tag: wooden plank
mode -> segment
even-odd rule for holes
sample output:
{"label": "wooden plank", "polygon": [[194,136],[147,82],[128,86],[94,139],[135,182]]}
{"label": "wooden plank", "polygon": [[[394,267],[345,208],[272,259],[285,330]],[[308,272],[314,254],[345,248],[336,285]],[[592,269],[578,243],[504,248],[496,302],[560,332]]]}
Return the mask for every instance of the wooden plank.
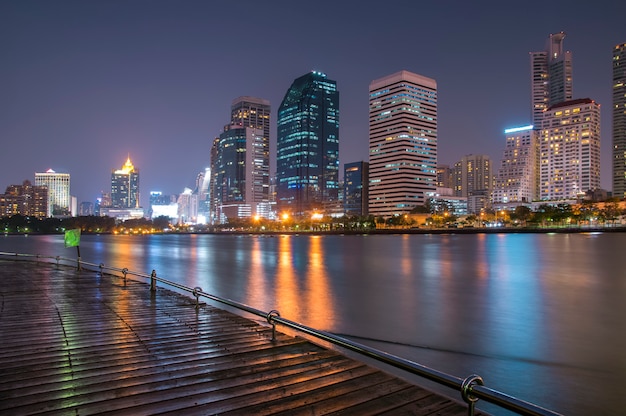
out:
{"label": "wooden plank", "polygon": [[303,339],[279,333],[277,341],[271,342],[271,327],[209,305],[196,310],[194,300],[159,287],[156,293],[148,291],[148,285],[130,280],[124,285],[120,278],[62,266],[0,260],[0,414],[102,414],[129,415],[164,413],[190,415],[199,414],[383,414],[429,414],[433,412],[444,415],[467,414],[464,405],[415,386],[333,351],[322,348]]}

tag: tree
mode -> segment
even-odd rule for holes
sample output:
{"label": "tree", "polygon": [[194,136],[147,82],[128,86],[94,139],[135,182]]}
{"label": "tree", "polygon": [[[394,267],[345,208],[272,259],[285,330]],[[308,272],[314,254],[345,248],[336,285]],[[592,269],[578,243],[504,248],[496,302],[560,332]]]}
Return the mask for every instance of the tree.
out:
{"label": "tree", "polygon": [[152,219],[152,223],[154,228],[160,231],[167,229],[170,225],[170,218],[166,216],[162,215]]}
{"label": "tree", "polygon": [[519,221],[522,225],[522,226],[526,226],[527,221],[531,219],[533,214],[531,209],[530,208],[526,206],[521,205],[516,207],[514,211],[511,215],[511,219]]}

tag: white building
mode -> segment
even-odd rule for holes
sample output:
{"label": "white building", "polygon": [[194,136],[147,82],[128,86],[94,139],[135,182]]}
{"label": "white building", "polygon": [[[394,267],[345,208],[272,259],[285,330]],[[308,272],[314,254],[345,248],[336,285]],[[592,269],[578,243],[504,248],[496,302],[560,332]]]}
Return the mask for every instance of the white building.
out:
{"label": "white building", "polygon": [[600,105],[589,98],[568,101],[549,107],[544,114],[541,127],[540,140],[540,200],[557,200],[576,199],[589,190],[594,190],[600,188]]}
{"label": "white building", "polygon": [[35,173],[35,186],[46,186],[48,190],[48,217],[67,217],[71,215],[72,209],[70,191],[70,173],[56,173],[54,170],[50,169],[43,173]]}
{"label": "white building", "polygon": [[500,167],[497,173],[492,198],[493,204],[503,204],[523,202],[531,202],[539,197],[539,170],[538,131],[531,125],[521,127],[505,129],[506,143]]}
{"label": "white building", "polygon": [[178,210],[177,213],[179,223],[186,224],[194,224],[197,222],[198,212],[198,195],[193,193],[192,189],[185,188],[183,192],[178,196],[177,201]]}
{"label": "white building", "polygon": [[402,71],[373,81],[369,85],[369,214],[376,216],[389,216],[405,213],[426,202],[428,194],[436,191],[437,145],[437,85],[434,79],[406,71]]}

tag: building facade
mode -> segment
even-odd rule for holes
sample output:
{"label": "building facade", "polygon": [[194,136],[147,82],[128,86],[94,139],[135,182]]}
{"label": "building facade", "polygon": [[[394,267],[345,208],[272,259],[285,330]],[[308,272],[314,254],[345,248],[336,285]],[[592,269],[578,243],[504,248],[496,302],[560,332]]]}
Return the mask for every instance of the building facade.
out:
{"label": "building facade", "polygon": [[257,214],[259,204],[268,202],[268,196],[269,186],[265,186],[265,181],[268,177],[264,161],[264,150],[263,146],[264,134],[263,130],[237,125],[227,125],[214,144],[215,160],[212,161],[212,175],[214,179],[214,191],[216,218],[217,222],[224,223],[229,218],[249,217]]}
{"label": "building facade", "polygon": [[369,215],[386,217],[403,214],[410,211],[415,207],[426,203],[429,194],[436,191],[437,145],[437,85],[434,79],[406,71],[401,71],[373,81],[369,85]]}
{"label": "building facade", "polygon": [[197,196],[198,200],[198,223],[206,224],[210,216],[210,189],[211,169],[206,167],[205,170],[197,175],[196,182],[196,188],[194,192]]}
{"label": "building facade", "polygon": [[368,199],[369,191],[369,163],[362,161],[344,164],[344,190],[343,194],[344,208],[345,215],[352,216],[367,216],[369,212],[368,209],[369,197]]}
{"label": "building facade", "polygon": [[20,185],[9,185],[4,194],[0,194],[0,216],[10,216],[15,215],[30,216],[38,218],[44,218],[48,216],[48,191],[46,186],[33,186],[30,181],[26,180]]}
{"label": "building facade", "polygon": [[267,201],[269,197],[270,173],[270,120],[271,109],[270,102],[264,99],[246,96],[243,96],[233,100],[231,107],[231,124],[254,129],[261,130],[262,134],[255,138],[255,154],[255,167],[256,180],[260,180],[263,201]]}
{"label": "building facade", "polygon": [[437,165],[437,179],[436,183],[438,188],[448,188],[453,189],[453,170],[447,165]]}
{"label": "building facade", "polygon": [[112,171],[111,178],[111,208],[140,208],[139,172],[136,170],[129,157],[121,169]]}
{"label": "building facade", "polygon": [[535,130],[533,125],[520,127],[505,130],[506,142],[500,167],[496,175],[495,184],[492,195],[492,203],[497,204],[503,204],[535,201],[539,196],[539,151],[538,130]]}
{"label": "building facade", "polygon": [[94,202],[84,201],[80,203],[79,210],[79,216],[93,216],[95,212],[94,209]]}
{"label": "building facade", "polygon": [[572,100],[573,96],[573,77],[572,56],[571,52],[563,50],[563,44],[565,36],[565,32],[560,32],[555,34],[551,34],[547,40],[546,49],[542,51],[530,53],[531,63],[531,96],[532,118],[533,125],[537,127],[541,126],[541,119],[544,112],[547,108],[560,102]]}
{"label": "building facade", "polygon": [[278,209],[299,216],[315,210],[324,211],[327,206],[336,206],[339,202],[339,97],[336,81],[329,80],[325,74],[314,71],[295,79],[284,97],[279,108],[277,121],[276,200]]}
{"label": "building facade", "polygon": [[626,198],[626,42],[615,46],[613,50],[612,72],[613,86],[613,122],[612,129],[613,161],[612,172],[613,178],[612,182],[613,196],[623,199]]}
{"label": "building facade", "polygon": [[550,107],[545,111],[542,123],[540,137],[540,200],[566,200],[579,198],[588,191],[600,188],[600,105],[588,98],[568,101]]}
{"label": "building facade", "polygon": [[47,213],[47,217],[67,217],[71,215],[70,177],[70,173],[56,173],[54,170],[50,169],[42,173],[35,173],[35,186],[46,186],[48,190]]}
{"label": "building facade", "polygon": [[453,187],[454,195],[460,197],[469,197],[475,195],[490,195],[493,188],[493,169],[491,160],[488,155],[466,155],[459,161],[455,163],[453,175]]}

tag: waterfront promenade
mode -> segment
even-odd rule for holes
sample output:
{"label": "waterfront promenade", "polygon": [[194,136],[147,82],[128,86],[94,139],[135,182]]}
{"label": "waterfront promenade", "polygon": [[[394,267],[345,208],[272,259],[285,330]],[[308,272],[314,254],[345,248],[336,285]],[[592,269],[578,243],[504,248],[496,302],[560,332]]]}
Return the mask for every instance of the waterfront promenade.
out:
{"label": "waterfront promenade", "polygon": [[0,259],[0,415],[58,414],[67,415],[111,414],[120,415],[161,414],[194,415],[230,414],[255,415],[260,414],[319,415],[324,414],[467,415],[465,403],[441,396],[304,339],[279,333],[273,342],[271,327],[209,305],[196,309],[195,300],[161,288],[150,292],[148,284],[92,271],[54,264]]}

